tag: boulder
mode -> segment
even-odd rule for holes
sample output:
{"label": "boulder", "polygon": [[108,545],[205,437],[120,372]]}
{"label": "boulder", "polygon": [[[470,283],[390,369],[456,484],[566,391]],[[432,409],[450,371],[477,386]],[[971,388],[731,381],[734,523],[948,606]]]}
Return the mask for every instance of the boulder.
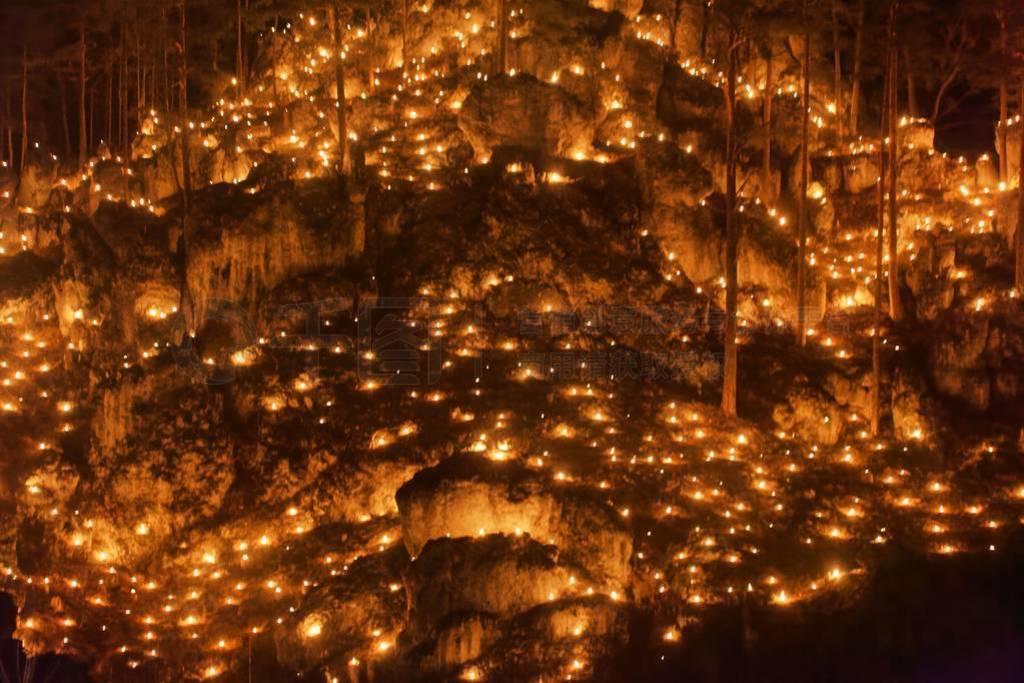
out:
{"label": "boulder", "polygon": [[361,656],[372,647],[374,630],[392,634],[399,629],[405,610],[405,592],[392,590],[406,560],[404,551],[398,547],[382,553],[376,553],[360,558],[350,565],[347,572],[324,581],[304,594],[297,609],[291,612],[285,622],[273,631],[278,662],[294,671],[306,671],[326,661],[346,662],[357,653]]}
{"label": "boulder", "polygon": [[843,429],[843,415],[834,398],[820,391],[805,385],[800,386],[789,393],[785,403],[776,406],[773,411],[773,420],[778,427],[787,432],[795,433],[798,438],[809,443],[824,446],[831,446],[838,442]]}
{"label": "boulder", "polygon": [[622,590],[629,582],[629,565],[633,547],[632,532],[621,522],[621,517],[604,502],[585,489],[576,490],[569,486],[552,489],[547,481],[515,462],[498,462],[476,455],[463,455],[448,459],[435,467],[421,471],[400,489],[396,495],[406,546],[412,556],[417,556],[430,539],[446,537],[471,537],[486,533],[524,534],[558,547],[566,559],[586,569],[602,586]]}
{"label": "boulder", "polygon": [[579,576],[579,570],[561,561],[555,548],[543,545],[532,539],[495,534],[478,538],[440,538],[428,542],[406,572],[404,579],[409,600],[409,619],[405,635],[414,642],[419,642],[433,634],[436,628],[452,615],[463,613],[476,613],[507,619],[562,595],[571,586],[570,577]]}
{"label": "boulder", "polygon": [[989,319],[987,315],[969,314],[961,316],[938,329],[929,339],[928,356],[928,365],[934,385],[938,391],[948,396],[961,399],[974,409],[984,412],[989,406],[991,387],[983,356],[989,333]]}
{"label": "boulder", "polygon": [[935,422],[934,417],[938,407],[925,398],[923,381],[898,365],[894,372],[891,390],[891,402],[893,425],[896,438],[906,441],[932,441],[935,436]]}
{"label": "boulder", "polygon": [[539,81],[529,76],[512,77],[498,77],[476,85],[463,103],[458,119],[458,125],[472,146],[477,159],[488,159],[494,148],[503,146],[518,147],[567,158],[572,151],[590,149],[596,127],[597,108],[595,103],[582,101],[555,85]]}
{"label": "boulder", "polygon": [[684,150],[673,144],[648,140],[638,142],[636,158],[636,168],[644,203],[648,205],[660,204],[672,206],[681,204],[690,207],[696,206],[714,190],[710,173],[701,165],[697,156]]}

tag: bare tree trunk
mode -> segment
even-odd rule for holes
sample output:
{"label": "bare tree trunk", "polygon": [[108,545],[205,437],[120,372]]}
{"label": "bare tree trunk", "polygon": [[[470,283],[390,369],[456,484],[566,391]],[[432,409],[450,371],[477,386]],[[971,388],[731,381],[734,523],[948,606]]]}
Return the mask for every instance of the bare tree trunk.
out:
{"label": "bare tree trunk", "polygon": [[279,18],[276,14],[274,20],[274,29],[271,34],[271,46],[270,51],[271,55],[272,69],[271,85],[272,89],[272,100],[276,108],[278,101],[277,72],[278,54],[278,42],[277,29]]}
{"label": "bare tree trunk", "polygon": [[[1015,233],[1015,286],[1019,295],[1024,296],[1024,132],[1022,132],[1019,150],[1018,183],[1018,212],[1017,225]],[[1019,83],[1020,93],[1020,111],[1024,114],[1024,79]]]}
{"label": "bare tree trunk", "polygon": [[772,123],[772,111],[774,95],[773,48],[769,37],[766,59],[766,73],[765,92],[763,104],[763,112],[764,140],[762,164],[762,197],[764,201],[773,201],[775,197],[771,166],[773,134]]}
{"label": "bare tree trunk", "polygon": [[190,223],[191,194],[192,188],[188,112],[188,99],[187,94],[188,78],[186,18],[186,0],[179,0],[180,23],[179,28],[179,47],[180,57],[179,80],[179,103],[182,157],[182,206],[181,229],[178,245],[178,252],[180,280],[179,284],[180,310],[186,321],[186,327],[190,324],[191,302],[188,290],[188,272],[187,251]]}
{"label": "bare tree trunk", "polygon": [[811,40],[805,0],[804,5],[804,52],[801,71],[802,89],[801,105],[802,111],[801,136],[801,170],[800,193],[798,208],[798,243],[796,296],[797,302],[797,339],[802,347],[806,344],[807,329],[806,310],[806,265],[807,199],[809,179],[809,77]]}
{"label": "bare tree trunk", "polygon": [[67,96],[66,92],[67,86],[63,77],[59,77],[60,98],[62,126],[64,142],[64,159],[70,159],[72,154]]}
{"label": "bare tree trunk", "polygon": [[496,25],[498,33],[498,46],[497,73],[504,74],[508,72],[508,46],[507,42],[508,38],[508,15],[507,0],[497,0],[498,14]]}
{"label": "bare tree trunk", "polygon": [[5,88],[3,92],[4,96],[4,101],[5,107],[2,118],[0,118],[0,166],[6,159],[6,155],[7,149],[6,144],[7,138],[6,131],[9,125],[9,109],[7,106],[7,92]]}
{"label": "bare tree trunk", "polygon": [[726,296],[725,308],[722,409],[725,414],[735,416],[737,412],[738,353],[736,340],[737,332],[737,255],[738,231],[735,214],[736,194],[735,124],[736,51],[738,42],[736,29],[731,29],[729,37],[725,101],[726,113],[726,189],[725,226],[726,256],[725,260]]}
{"label": "bare tree trunk", "polygon": [[28,106],[28,48],[26,44],[23,49],[22,89],[21,108],[22,119],[21,122],[21,151],[19,176],[23,175],[26,163],[26,159],[28,148],[28,116],[27,112]]}
{"label": "bare tree trunk", "polygon": [[674,53],[677,47],[677,33],[681,14],[682,0],[675,0],[673,7],[673,14],[671,26],[670,41],[670,47],[673,53]]}
{"label": "bare tree trunk", "polygon": [[853,76],[853,81],[851,89],[850,112],[850,136],[857,136],[859,129],[859,110],[861,83],[863,40],[865,13],[865,0],[859,0],[855,34]]}
{"label": "bare tree trunk", "polygon": [[6,135],[7,139],[8,159],[8,166],[12,171],[15,167],[14,160],[15,149],[14,142],[14,128],[12,111],[11,96],[10,89],[5,92],[5,104],[7,127]]}
{"label": "bare tree trunk", "polygon": [[128,97],[129,93],[128,78],[127,46],[125,32],[125,19],[122,19],[121,31],[121,44],[119,70],[119,127],[120,152],[123,157],[127,156],[125,152],[129,143],[128,138]]}
{"label": "bare tree trunk", "polygon": [[80,19],[79,34],[79,165],[84,167],[88,153],[88,137],[86,125],[86,99],[87,77],[87,59],[85,16],[83,9]]}
{"label": "bare tree trunk", "polygon": [[145,103],[145,69],[141,41],[141,33],[137,24],[135,28],[136,38],[136,119],[137,124],[141,123],[144,117]]}
{"label": "bare tree trunk", "polygon": [[106,140],[108,148],[113,144],[113,63],[111,62],[108,72],[107,95],[107,119],[105,133]]}
{"label": "bare tree trunk", "polygon": [[832,0],[831,6],[832,14],[832,29],[834,72],[834,94],[836,114],[838,140],[844,139],[844,113],[842,79],[842,71],[840,37],[840,31],[837,0]]}
{"label": "bare tree trunk", "polygon": [[930,120],[933,126],[936,124],[940,114],[941,104],[946,92],[955,80],[960,71],[957,65],[941,84],[935,99]]}
{"label": "bare tree trunk", "polygon": [[163,88],[164,110],[169,112],[171,108],[170,93],[170,81],[168,56],[167,37],[168,30],[166,18],[161,11],[162,24],[163,50]]}
{"label": "bare tree trunk", "polygon": [[[1006,123],[1008,116],[1008,89],[1005,73],[1002,69],[999,81],[999,134],[998,138],[999,172],[1000,181],[1008,182],[1008,160],[1007,137],[1008,132]],[[997,13],[1000,28],[999,39],[999,48],[1001,57],[1006,55],[1006,17],[1002,11],[1002,3],[1000,3],[1000,9]]]}
{"label": "bare tree trunk", "polygon": [[[371,10],[368,6],[365,10],[366,37],[367,53],[372,55],[375,49],[376,33],[376,28]],[[375,91],[375,78],[374,67],[372,61],[367,59],[367,88],[371,96]]]}
{"label": "bare tree trunk", "polygon": [[914,120],[918,117],[918,112],[916,88],[916,79],[911,64],[909,48],[903,48],[903,61],[905,65],[906,73],[907,97],[907,115]]}
{"label": "bare tree trunk", "polygon": [[236,59],[236,74],[238,93],[245,92],[245,83],[243,41],[243,30],[242,7],[241,0],[236,0],[237,36]]}
{"label": "bare tree trunk", "polygon": [[702,17],[700,37],[700,55],[702,59],[707,57],[707,45],[709,34],[709,29],[712,3],[708,2],[702,2]]}
{"label": "bare tree trunk", "polygon": [[875,242],[875,303],[873,317],[872,354],[871,409],[870,421],[872,435],[877,436],[880,430],[881,408],[881,329],[882,307],[883,253],[885,202],[885,189],[887,173],[886,166],[887,158],[885,140],[889,123],[888,109],[891,89],[888,82],[892,72],[887,64],[880,127],[880,143],[878,149],[879,176],[877,198],[877,234]]}
{"label": "bare tree trunk", "polygon": [[889,215],[890,220],[888,250],[889,259],[888,278],[890,317],[897,322],[904,318],[899,282],[900,278],[898,247],[898,214],[897,191],[899,168],[899,156],[897,114],[898,102],[898,74],[899,54],[895,40],[895,2],[890,27],[890,48],[892,55],[890,59],[891,74],[889,78],[891,92],[889,111],[889,144],[890,148],[889,161]]}
{"label": "bare tree trunk", "polygon": [[408,0],[402,0],[402,20],[401,24],[402,36],[402,64],[403,70],[406,66],[408,61]]}
{"label": "bare tree trunk", "polygon": [[347,109],[344,78],[344,66],[340,54],[340,35],[339,24],[340,18],[337,7],[337,0],[329,7],[334,55],[336,88],[337,92],[336,111],[337,115],[339,154],[339,173],[343,176],[348,176],[351,172],[351,156],[349,146],[347,122]]}

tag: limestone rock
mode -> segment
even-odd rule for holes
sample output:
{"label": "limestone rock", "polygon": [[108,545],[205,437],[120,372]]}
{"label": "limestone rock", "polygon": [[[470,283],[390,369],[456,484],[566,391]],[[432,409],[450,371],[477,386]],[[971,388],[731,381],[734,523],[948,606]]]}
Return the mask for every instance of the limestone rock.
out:
{"label": "limestone rock", "polygon": [[832,397],[806,386],[790,391],[785,404],[776,406],[773,412],[773,418],[777,426],[786,432],[793,432],[802,440],[812,444],[827,446],[835,444],[841,435],[843,427],[843,416]]}
{"label": "limestone rock", "polygon": [[403,527],[403,538],[411,555],[417,556],[429,540],[444,537],[476,536],[482,533],[528,534],[539,541],[556,545],[567,559],[586,569],[598,581],[620,590],[629,582],[629,564],[633,545],[631,532],[623,526],[619,516],[603,502],[583,490],[575,491],[570,488],[551,490],[542,480],[514,462],[496,462],[474,455],[449,458],[434,468],[423,470],[399,490],[396,496]]}
{"label": "limestone rock", "polygon": [[450,615],[461,613],[479,613],[506,618],[511,617],[562,594],[570,585],[570,577],[578,575],[579,570],[560,561],[554,548],[530,539],[493,534],[478,538],[440,538],[428,542],[421,553],[410,566],[404,578],[411,608],[406,636],[417,642],[425,638]]}
{"label": "limestone rock", "polygon": [[374,554],[358,560],[344,573],[317,586],[303,596],[299,608],[289,615],[287,621],[273,632],[279,662],[297,671],[305,671],[326,660],[346,664],[354,652],[364,652],[373,641],[372,632],[377,629],[393,634],[404,615],[405,593],[392,590],[390,585],[400,580],[401,568],[406,559],[402,550],[398,548],[384,553]]}
{"label": "limestone rock", "polygon": [[713,187],[710,175],[701,165],[697,157],[684,151],[673,145],[650,141],[642,141],[637,147],[637,170],[645,204],[649,205],[658,204],[695,206],[712,192]]}
{"label": "limestone rock", "polygon": [[935,438],[935,427],[934,416],[937,409],[924,395],[923,383],[901,367],[897,367],[894,373],[891,390],[892,412],[894,431],[897,438],[906,441],[912,440],[919,441],[925,440],[930,441]]}
{"label": "limestone rock", "polygon": [[558,156],[569,156],[573,150],[589,150],[596,126],[596,105],[578,99],[557,86],[542,82],[528,76],[500,77],[474,87],[462,105],[458,120],[459,126],[469,141],[478,159],[488,158],[495,147],[508,146],[552,153]]}

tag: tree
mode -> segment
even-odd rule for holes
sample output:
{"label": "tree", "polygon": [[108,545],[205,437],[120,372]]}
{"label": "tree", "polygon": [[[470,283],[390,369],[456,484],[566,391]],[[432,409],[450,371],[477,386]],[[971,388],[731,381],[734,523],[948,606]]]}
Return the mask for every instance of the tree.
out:
{"label": "tree", "polygon": [[889,74],[886,81],[890,90],[888,116],[889,172],[889,188],[888,192],[890,224],[889,228],[888,251],[889,258],[888,283],[890,317],[897,322],[904,318],[899,283],[898,227],[898,213],[897,192],[899,165],[898,127],[896,120],[898,101],[898,77],[899,52],[896,46],[896,17],[900,0],[893,0],[890,11],[889,27]]}
{"label": "tree", "polygon": [[408,0],[401,0],[402,3],[401,8],[402,52],[401,57],[403,70],[405,68],[408,62]]}
{"label": "tree", "polygon": [[[1015,261],[1015,284],[1018,294],[1024,294],[1024,128],[1022,128],[1021,140],[1019,146],[1017,203],[1018,209],[1014,243]],[[1020,111],[1024,113],[1024,74],[1022,74],[1019,84],[1020,96]]]}
{"label": "tree", "polygon": [[508,42],[508,15],[507,0],[496,0],[497,10],[497,19],[496,24],[497,34],[497,73],[503,74],[508,72],[508,57],[507,52]]}
{"label": "tree", "polygon": [[[1004,181],[1008,180],[1007,127],[1005,123],[1008,118],[1008,91],[1006,73],[1001,71],[999,81],[999,148],[997,152],[1000,160],[1000,180]],[[1004,3],[1000,1],[997,13],[997,18],[999,25],[999,53],[1005,55],[1007,47],[1006,38],[1006,16]]]}
{"label": "tree", "polygon": [[772,112],[775,86],[773,78],[774,46],[769,38],[765,52],[766,73],[765,92],[763,101],[762,122],[764,133],[764,140],[762,154],[762,198],[766,201],[774,201],[774,181],[771,168],[772,146],[773,137],[772,132]]}
{"label": "tree", "polygon": [[843,101],[842,72],[839,7],[838,0],[832,0],[831,7],[833,54],[834,78],[834,102],[836,113],[837,136],[841,141],[844,136],[843,114],[844,110]]}
{"label": "tree", "polygon": [[341,54],[340,29],[339,24],[340,20],[338,0],[334,0],[329,8],[335,77],[337,93],[336,108],[338,132],[339,157],[338,159],[340,176],[348,176],[351,171],[351,159],[348,136],[347,119],[347,110],[344,79],[344,66]]}
{"label": "tree", "polygon": [[860,102],[862,71],[862,57],[865,15],[866,11],[865,0],[859,0],[855,32],[853,63],[853,70],[850,103],[850,136],[857,136],[859,129]]}
{"label": "tree", "polygon": [[180,303],[179,310],[187,317],[191,310],[191,302],[188,289],[187,266],[187,247],[189,238],[191,199],[191,168],[188,102],[188,61],[186,7],[187,0],[179,0],[179,13],[180,17],[178,42],[179,58],[179,111],[180,117],[182,160],[182,210],[181,225],[178,246],[178,254],[180,273]]}
{"label": "tree", "polygon": [[724,336],[722,411],[728,415],[735,416],[737,412],[738,353],[737,346],[737,298],[738,294],[737,261],[738,234],[735,215],[736,195],[735,91],[737,76],[737,54],[740,44],[739,33],[735,26],[730,26],[727,49],[727,72],[725,98],[726,120],[726,186],[725,221],[726,261],[725,265],[726,293]]}
{"label": "tree", "polygon": [[[879,176],[877,196],[877,212],[875,250],[874,308],[873,313],[872,348],[871,413],[870,418],[871,434],[876,437],[880,431],[881,411],[881,329],[882,307],[883,253],[887,149],[886,145],[880,142],[878,146],[878,158]],[[880,126],[880,137],[884,140],[888,132],[889,119],[888,110],[890,103],[890,90],[888,82],[889,68],[886,72],[887,76],[883,92],[883,99]]]}
{"label": "tree", "polygon": [[25,168],[28,148],[28,65],[29,61],[28,52],[28,43],[26,42],[23,47],[22,72],[21,115],[22,119],[21,124],[21,140],[19,170],[19,176],[23,176]]}
{"label": "tree", "polygon": [[246,88],[246,78],[244,62],[244,33],[242,11],[242,0],[236,0],[236,16],[237,34],[236,57],[236,76],[237,88],[239,93],[244,92]]}
{"label": "tree", "polygon": [[84,167],[88,154],[88,137],[86,127],[86,104],[87,74],[86,16],[83,6],[79,12],[79,105],[78,109],[79,129],[79,165]]}
{"label": "tree", "polygon": [[798,205],[798,241],[796,293],[797,297],[797,337],[801,346],[806,344],[807,329],[806,312],[806,262],[807,200],[809,181],[809,142],[810,92],[809,88],[811,44],[810,25],[807,14],[807,0],[803,2],[804,39],[803,54],[801,69],[802,93],[801,100],[801,168],[800,195]]}

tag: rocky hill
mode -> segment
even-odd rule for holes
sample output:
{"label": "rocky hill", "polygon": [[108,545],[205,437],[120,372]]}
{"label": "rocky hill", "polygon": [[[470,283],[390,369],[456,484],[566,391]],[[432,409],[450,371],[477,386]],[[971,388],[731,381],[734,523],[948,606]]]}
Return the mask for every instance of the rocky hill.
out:
{"label": "rocky hill", "polygon": [[[354,171],[339,180],[335,76],[323,13],[295,16],[287,30],[267,35],[276,56],[245,93],[225,82],[222,101],[188,119],[154,109],[125,159],[101,150],[81,169],[39,152],[20,179],[8,168],[0,176],[0,515],[0,585],[23,606],[18,634],[31,652],[62,651],[88,662],[97,681],[287,680],[298,674],[335,680],[600,678],[635,639],[639,614],[657,636],[644,653],[655,659],[715,609],[841,611],[852,602],[895,544],[923,556],[1000,553],[1023,516],[1024,318],[1012,275],[1018,168],[1001,187],[987,158],[972,164],[935,151],[927,124],[905,119],[900,125],[899,288],[908,312],[873,329],[878,140],[839,138],[825,69],[812,80],[809,344],[795,343],[795,196],[799,194],[799,45],[788,37],[778,49],[774,175],[761,174],[763,63],[744,63],[737,120],[740,140],[740,419],[718,410],[724,293],[724,103],[720,67],[697,57],[703,17],[686,12],[672,34],[670,2],[523,0],[510,9],[509,73],[495,73],[493,7],[476,0],[412,3],[403,55],[399,20],[347,25],[344,87]],[[872,333],[883,336],[883,433],[869,434]],[[193,196],[183,216],[181,129],[190,130]]]}

